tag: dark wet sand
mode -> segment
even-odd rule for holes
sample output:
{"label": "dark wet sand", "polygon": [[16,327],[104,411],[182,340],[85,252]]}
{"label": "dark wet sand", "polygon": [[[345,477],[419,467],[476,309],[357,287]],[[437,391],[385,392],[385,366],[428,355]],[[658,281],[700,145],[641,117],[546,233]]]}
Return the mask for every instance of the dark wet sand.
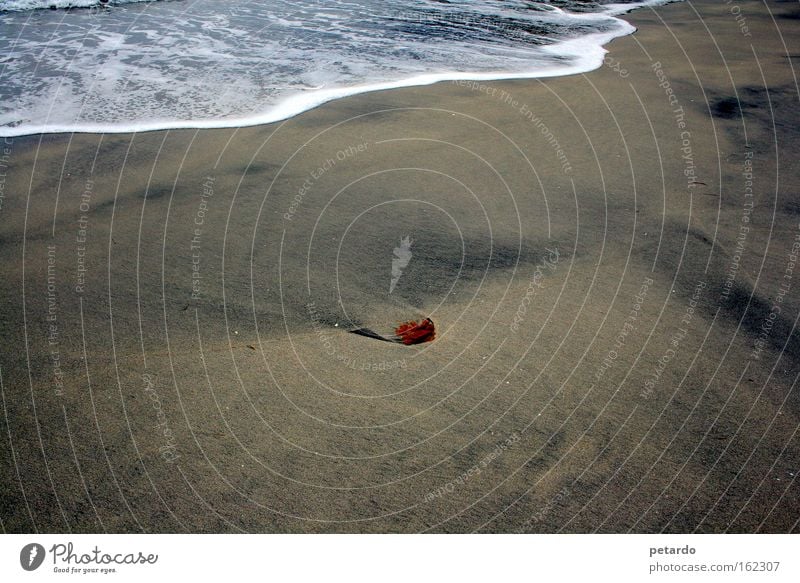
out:
{"label": "dark wet sand", "polygon": [[[15,138],[8,147],[0,221],[2,383],[0,520],[6,532],[416,532],[799,532],[798,404],[800,280],[791,245],[800,238],[798,89],[790,66],[800,55],[797,5],[793,2],[738,2],[747,32],[725,3],[703,0],[641,10],[628,17],[640,32],[611,44],[608,65],[583,76],[467,85],[452,83],[367,94],[330,103],[283,123],[243,129]],[[437,325],[433,343],[405,346],[345,333],[350,327],[389,332],[398,322],[431,316]],[[393,250],[406,235],[412,239],[411,258],[390,295]]]}

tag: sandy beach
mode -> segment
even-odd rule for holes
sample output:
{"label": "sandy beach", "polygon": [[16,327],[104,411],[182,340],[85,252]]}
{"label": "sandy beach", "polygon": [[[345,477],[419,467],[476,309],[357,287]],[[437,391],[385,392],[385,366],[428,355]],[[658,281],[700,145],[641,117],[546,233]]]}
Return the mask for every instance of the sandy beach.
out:
{"label": "sandy beach", "polygon": [[[159,131],[136,134],[66,134],[5,138],[0,159],[0,338],[0,380],[4,413],[0,420],[0,525],[5,532],[295,532],[703,533],[800,532],[800,423],[798,318],[800,314],[800,186],[797,65],[800,15],[796,2],[698,0],[642,9],[625,16],[639,31],[611,43],[604,67],[585,74],[534,80],[459,82],[368,93],[334,101],[280,123],[239,129]],[[435,341],[411,346],[350,334],[357,327],[390,334],[399,323],[427,317],[436,323]],[[392,264],[405,244],[406,260]]]}

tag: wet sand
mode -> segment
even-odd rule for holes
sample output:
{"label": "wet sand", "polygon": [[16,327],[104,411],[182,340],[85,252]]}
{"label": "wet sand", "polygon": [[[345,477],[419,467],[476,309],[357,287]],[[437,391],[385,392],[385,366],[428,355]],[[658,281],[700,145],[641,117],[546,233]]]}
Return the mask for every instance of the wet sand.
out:
{"label": "wet sand", "polygon": [[[441,84],[360,95],[327,104],[282,123],[231,130],[150,132],[136,135],[48,135],[6,139],[0,212],[2,435],[0,517],[5,532],[800,532],[798,347],[800,216],[798,193],[798,88],[790,65],[798,59],[798,10],[793,2],[740,2],[736,5],[703,0],[640,10],[626,17],[640,30],[610,44],[606,66],[587,74],[554,79]],[[426,317],[436,322],[436,341],[407,347],[346,332],[362,326],[386,334],[402,321]]]}

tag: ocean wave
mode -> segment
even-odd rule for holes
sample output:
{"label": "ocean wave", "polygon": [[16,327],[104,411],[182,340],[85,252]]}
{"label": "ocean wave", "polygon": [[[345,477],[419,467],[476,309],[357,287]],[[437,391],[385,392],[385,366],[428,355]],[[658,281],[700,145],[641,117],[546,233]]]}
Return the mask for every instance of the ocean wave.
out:
{"label": "ocean wave", "polygon": [[6,11],[10,12],[25,11],[44,9],[61,9],[84,8],[107,7],[126,4],[158,1],[156,0],[4,0],[0,2],[0,11]]}
{"label": "ocean wave", "polygon": [[184,128],[215,128],[255,125],[283,120],[331,100],[358,93],[459,79],[484,80],[559,76],[589,71],[601,65],[605,52],[603,45],[635,29],[617,15],[640,6],[664,3],[671,0],[604,4],[483,0],[327,0],[271,0],[267,2],[188,0],[180,2],[129,3],[114,10],[6,12],[0,16],[0,136],[66,132],[127,132]]}

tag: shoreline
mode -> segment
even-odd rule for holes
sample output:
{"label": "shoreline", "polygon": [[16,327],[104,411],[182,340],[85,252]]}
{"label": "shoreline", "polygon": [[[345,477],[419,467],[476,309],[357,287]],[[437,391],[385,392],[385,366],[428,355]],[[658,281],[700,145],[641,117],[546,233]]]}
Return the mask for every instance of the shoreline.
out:
{"label": "shoreline", "polygon": [[[241,128],[114,134],[47,134],[1,140],[0,166],[0,333],[11,348],[0,355],[6,434],[0,446],[6,532],[491,532],[647,533],[798,532],[800,343],[796,331],[800,294],[795,272],[800,239],[798,92],[788,56],[800,54],[794,3],[739,1],[751,38],[725,3],[703,0],[671,4],[626,15],[639,30],[610,44],[605,66],[585,74],[545,79],[446,83],[361,94],[325,104],[281,123]],[[433,319],[437,339],[412,347],[347,333],[364,327],[383,335],[402,321]]]}
{"label": "shoreline", "polygon": [[24,125],[22,130],[10,127],[0,126],[0,137],[21,137],[48,134],[95,133],[118,134],[129,134],[155,131],[229,129],[251,127],[284,122],[332,101],[369,93],[428,86],[435,84],[463,80],[488,82],[497,81],[543,79],[588,73],[602,67],[607,50],[606,46],[615,40],[635,33],[635,29],[622,17],[638,10],[666,5],[685,0],[643,0],[641,5],[629,8],[622,4],[609,6],[606,11],[598,14],[606,14],[628,24],[629,28],[615,33],[597,33],[574,39],[561,40],[543,49],[559,56],[574,58],[576,62],[563,68],[553,67],[525,73],[477,73],[455,72],[424,74],[396,81],[363,84],[347,87],[341,87],[298,94],[272,106],[269,112],[240,117],[218,119],[107,123],[96,124],[82,123],[75,126],[43,125]]}

